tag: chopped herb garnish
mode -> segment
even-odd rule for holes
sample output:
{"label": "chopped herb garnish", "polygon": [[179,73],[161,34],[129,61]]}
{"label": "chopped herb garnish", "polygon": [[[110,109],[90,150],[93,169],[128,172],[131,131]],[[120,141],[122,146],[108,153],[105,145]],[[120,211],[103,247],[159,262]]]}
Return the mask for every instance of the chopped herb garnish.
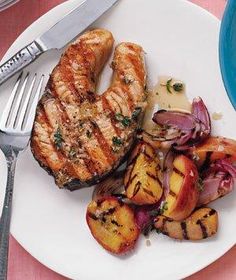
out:
{"label": "chopped herb garnish", "polygon": [[156,95],[159,95],[159,92],[156,92]]}
{"label": "chopped herb garnish", "polygon": [[130,125],[131,123],[131,119],[129,117],[125,116],[121,115],[123,114],[117,113],[115,116],[116,120],[122,123],[123,126],[126,127]]}
{"label": "chopped herb garnish", "polygon": [[92,134],[93,133],[89,130],[86,131],[86,136],[89,138],[91,138]]}
{"label": "chopped herb garnish", "polygon": [[173,93],[171,91],[171,86],[172,78],[168,80],[167,79],[166,85],[165,83],[166,88],[169,93]]}
{"label": "chopped herb garnish", "polygon": [[128,127],[131,123],[131,119],[130,118],[126,116],[126,118],[125,116],[121,122],[124,127]]}
{"label": "chopped herb garnish", "polygon": [[123,142],[121,138],[114,136],[112,139],[114,145],[119,147],[123,145]]}
{"label": "chopped herb garnish", "polygon": [[120,149],[120,147],[116,146],[114,146],[111,148],[114,153],[117,153]]}
{"label": "chopped herb garnish", "polygon": [[124,116],[120,113],[116,113],[115,118],[116,120],[121,122],[123,120]]}
{"label": "chopped herb garnish", "polygon": [[69,157],[72,158],[76,155],[76,150],[72,147],[69,152]]}
{"label": "chopped herb garnish", "polygon": [[199,192],[202,192],[204,189],[204,184],[202,179],[200,177],[197,182],[197,187]]}
{"label": "chopped herb garnish", "polygon": [[168,209],[168,204],[169,203],[165,202],[161,204],[161,206],[159,210],[160,215],[162,215],[164,212],[165,211],[169,210]]}
{"label": "chopped herb garnish", "polygon": [[181,82],[175,82],[173,85],[171,84],[173,79],[171,78],[167,80],[166,84],[161,84],[161,86],[165,86],[168,92],[171,93],[172,93],[171,89],[172,87],[175,92],[179,92],[183,91],[184,87],[184,84]]}
{"label": "chopped herb garnish", "polygon": [[173,87],[174,91],[179,92],[183,91],[184,87],[184,84],[180,82],[177,82],[173,84]]}
{"label": "chopped herb garnish", "polygon": [[156,229],[156,233],[159,234],[163,233],[162,232],[160,229]]}
{"label": "chopped herb garnish", "polygon": [[149,214],[151,217],[155,217],[159,215],[162,215],[166,209],[167,211],[168,209],[168,207],[167,202],[162,202],[160,208],[156,209],[150,211]]}
{"label": "chopped herb garnish", "polygon": [[61,132],[60,128],[58,127],[55,133],[54,134],[54,144],[55,144],[57,149],[60,149],[62,146],[62,142],[64,142]]}
{"label": "chopped herb garnish", "polygon": [[138,117],[142,110],[142,108],[141,107],[137,107],[137,109],[136,107],[132,114],[132,118],[133,120],[137,120]]}

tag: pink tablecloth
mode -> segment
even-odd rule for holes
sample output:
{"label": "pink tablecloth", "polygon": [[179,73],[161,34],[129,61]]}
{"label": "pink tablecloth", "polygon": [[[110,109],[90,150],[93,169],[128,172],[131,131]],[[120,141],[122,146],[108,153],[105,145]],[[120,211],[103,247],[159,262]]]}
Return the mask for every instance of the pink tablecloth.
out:
{"label": "pink tablecloth", "polygon": [[[53,7],[60,3],[65,2],[62,0],[21,0],[19,3],[0,14],[0,59],[11,44],[20,33],[38,17]],[[10,245],[9,270],[9,280],[58,280],[67,279],[50,270],[42,265],[25,251],[17,242],[14,238],[10,238]],[[217,280],[222,279],[227,280],[236,279],[236,246],[235,246],[221,258],[206,268],[188,278],[188,280],[206,279],[211,280]],[[221,18],[225,5],[225,0],[192,0],[192,1],[208,10],[220,18]]]}

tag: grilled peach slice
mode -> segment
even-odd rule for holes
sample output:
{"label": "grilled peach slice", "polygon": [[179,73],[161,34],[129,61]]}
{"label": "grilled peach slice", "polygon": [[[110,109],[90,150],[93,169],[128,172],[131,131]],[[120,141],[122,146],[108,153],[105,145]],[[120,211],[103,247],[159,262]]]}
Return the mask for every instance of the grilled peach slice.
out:
{"label": "grilled peach slice", "polygon": [[184,155],[179,155],[174,159],[173,164],[173,169],[170,174],[169,181],[169,192],[166,198],[166,206],[163,215],[164,215],[175,220],[182,220],[189,216],[192,212],[196,206],[199,196],[199,192],[197,188],[198,176],[198,172],[196,167],[194,163]]}
{"label": "grilled peach slice", "polygon": [[127,205],[115,198],[111,197],[107,197],[96,201],[93,201],[88,205],[86,217],[87,223],[89,227],[92,234],[97,241],[101,245],[107,250],[113,253],[117,254],[121,254],[126,252],[133,248],[139,236],[139,230],[136,224],[135,220],[134,211]]}
{"label": "grilled peach slice", "polygon": [[213,235],[217,232],[218,224],[218,216],[217,212],[213,209],[209,208],[200,208],[194,212],[191,216],[184,220],[180,221],[174,221],[173,219],[163,216],[156,216],[154,226],[154,227],[164,234],[172,238],[182,240],[199,240],[207,238]]}
{"label": "grilled peach slice", "polygon": [[201,144],[196,146],[196,147],[191,148],[189,152],[198,167],[206,166],[215,161],[221,159],[227,158],[229,161],[234,162],[236,161],[236,141],[234,140],[229,139],[221,137],[210,137],[205,141]]}
{"label": "grilled peach slice", "polygon": [[148,144],[144,142],[140,142],[135,148],[129,160],[127,170],[125,176],[124,182],[126,190],[126,194],[129,199],[134,203],[140,205],[149,204],[153,204],[159,201],[163,194],[163,190],[161,181],[160,176],[160,163],[158,159],[154,149]]}

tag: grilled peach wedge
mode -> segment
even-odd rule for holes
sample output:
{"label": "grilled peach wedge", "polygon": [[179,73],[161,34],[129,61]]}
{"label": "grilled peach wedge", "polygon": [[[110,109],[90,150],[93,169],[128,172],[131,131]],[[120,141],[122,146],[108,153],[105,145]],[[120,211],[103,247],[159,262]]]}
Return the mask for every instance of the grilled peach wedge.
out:
{"label": "grilled peach wedge", "polygon": [[163,194],[163,190],[161,180],[161,169],[159,160],[152,146],[144,142],[140,142],[135,148],[132,153],[128,163],[127,169],[124,181],[126,192],[127,197],[134,203],[140,205],[149,204],[153,204],[159,201]]}
{"label": "grilled peach wedge", "polygon": [[192,212],[196,206],[199,196],[199,192],[197,187],[198,177],[198,172],[196,167],[194,163],[184,155],[179,155],[174,159],[173,164],[173,169],[169,177],[169,192],[166,198],[166,206],[164,210],[163,215],[176,220],[182,220],[189,216]]}
{"label": "grilled peach wedge", "polygon": [[199,145],[190,149],[189,153],[195,162],[198,167],[206,166],[215,161],[221,159],[227,158],[229,161],[234,162],[236,161],[236,141],[234,140],[221,137],[211,137]]}
{"label": "grilled peach wedge", "polygon": [[218,216],[217,212],[213,209],[209,208],[201,208],[196,210],[192,215],[185,220],[181,221],[175,221],[172,219],[161,215],[156,217],[154,225],[156,229],[158,229],[162,233],[172,238],[182,240],[199,240],[207,238],[213,235],[217,232],[218,226]]}
{"label": "grilled peach wedge", "polygon": [[133,248],[139,236],[139,230],[137,225],[135,219],[134,211],[127,205],[120,201],[116,198],[112,197],[106,197],[108,198],[103,198],[96,201],[93,201],[88,205],[86,217],[87,223],[89,227],[92,234],[99,244],[103,246],[107,250],[115,254],[121,254],[126,252]]}

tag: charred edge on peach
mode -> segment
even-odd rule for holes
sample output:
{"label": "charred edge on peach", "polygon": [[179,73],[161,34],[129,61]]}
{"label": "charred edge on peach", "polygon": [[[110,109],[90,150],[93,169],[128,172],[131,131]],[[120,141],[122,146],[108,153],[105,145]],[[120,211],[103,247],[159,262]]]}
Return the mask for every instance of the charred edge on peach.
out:
{"label": "charred edge on peach", "polygon": [[185,174],[180,171],[180,170],[175,167],[173,167],[173,171],[179,175],[183,178],[185,178]]}
{"label": "charred edge on peach", "polygon": [[187,240],[189,239],[187,230],[187,226],[185,221],[181,222],[181,227],[183,235],[183,238]]}
{"label": "charred edge on peach", "polygon": [[207,230],[205,226],[200,219],[195,223],[198,224],[200,226],[202,233],[203,239],[206,239],[208,236]]}
{"label": "charred edge on peach", "polygon": [[135,185],[135,186],[134,190],[133,195],[134,198],[135,194],[136,196],[139,191],[141,186],[141,182],[139,180]]}

